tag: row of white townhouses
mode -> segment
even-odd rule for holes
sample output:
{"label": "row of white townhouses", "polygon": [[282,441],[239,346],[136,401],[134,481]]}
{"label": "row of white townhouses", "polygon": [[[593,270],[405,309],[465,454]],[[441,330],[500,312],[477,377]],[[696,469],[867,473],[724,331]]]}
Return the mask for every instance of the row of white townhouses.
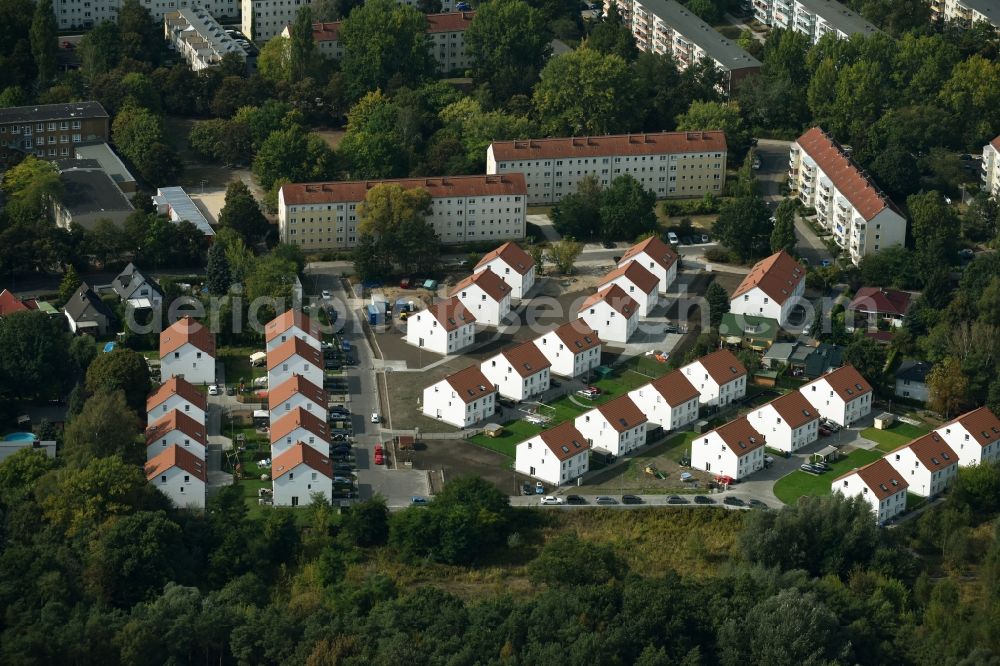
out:
{"label": "row of white townhouses", "polygon": [[833,34],[839,39],[847,39],[854,35],[866,36],[879,32],[877,28],[855,12],[835,0],[753,0],[754,18],[761,23],[777,28],[788,29],[807,35],[814,44],[827,34]]}

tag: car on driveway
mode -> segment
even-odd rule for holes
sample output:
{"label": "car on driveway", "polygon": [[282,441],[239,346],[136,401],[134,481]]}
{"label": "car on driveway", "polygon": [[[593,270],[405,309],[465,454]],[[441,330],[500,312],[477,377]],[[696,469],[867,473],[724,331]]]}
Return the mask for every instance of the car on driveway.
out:
{"label": "car on driveway", "polygon": [[676,245],[680,244],[679,243],[679,239],[676,233],[671,231],[667,233],[668,242],[671,244]]}
{"label": "car on driveway", "polygon": [[412,496],[410,502],[411,506],[425,506],[429,503],[427,498],[422,496]]}
{"label": "car on driveway", "polygon": [[621,496],[622,504],[642,504],[644,503],[643,499],[638,496],[630,494],[626,494]]}
{"label": "car on driveway", "polygon": [[805,463],[800,466],[800,470],[809,473],[818,475],[823,474],[825,470],[821,468],[815,466],[809,463]]}
{"label": "car on driveway", "polygon": [[323,290],[322,293],[322,297],[323,299],[327,299],[331,298],[331,292],[328,290]]}
{"label": "car on driveway", "polygon": [[666,503],[676,505],[685,504],[689,504],[688,500],[677,495],[669,495],[667,499]]}
{"label": "car on driveway", "polygon": [[566,503],[572,505],[583,505],[588,503],[582,496],[576,495],[568,495],[566,498]]}
{"label": "car on driveway", "polygon": [[602,394],[602,390],[593,386],[589,386],[584,388],[577,391],[577,395],[589,399],[595,399]]}
{"label": "car on driveway", "polygon": [[595,503],[599,505],[614,505],[618,504],[617,500],[611,497],[607,496],[599,496],[595,499]]}
{"label": "car on driveway", "polygon": [[226,394],[229,396],[235,396],[237,393],[237,388],[234,386],[228,386],[226,390]]}
{"label": "car on driveway", "polygon": [[820,436],[824,437],[828,437],[833,433],[830,429],[825,426],[821,426],[818,430]]}
{"label": "car on driveway", "polygon": [[732,496],[728,496],[724,498],[723,503],[730,506],[744,507],[746,504],[743,500],[737,497]]}
{"label": "car on driveway", "polygon": [[523,483],[521,486],[521,495],[526,496],[530,496],[534,494],[533,490],[531,485],[527,483]]}
{"label": "car on driveway", "polygon": [[208,387],[208,394],[212,396],[216,396],[220,394],[220,390],[218,385],[213,384]]}
{"label": "car on driveway", "polygon": [[708,496],[704,495],[694,495],[694,503],[703,505],[707,505],[716,504],[715,500]]}
{"label": "car on driveway", "polygon": [[371,424],[378,424],[381,422],[380,415],[376,412],[372,412],[370,419]]}
{"label": "car on driveway", "polygon": [[769,510],[770,506],[760,500],[756,499],[750,499],[748,502],[750,508],[757,509]]}
{"label": "car on driveway", "polygon": [[542,505],[561,505],[565,503],[562,497],[549,496],[545,496],[541,498],[540,503]]}
{"label": "car on driveway", "polygon": [[710,238],[708,234],[702,234],[700,238],[701,243],[706,244],[710,242]]}

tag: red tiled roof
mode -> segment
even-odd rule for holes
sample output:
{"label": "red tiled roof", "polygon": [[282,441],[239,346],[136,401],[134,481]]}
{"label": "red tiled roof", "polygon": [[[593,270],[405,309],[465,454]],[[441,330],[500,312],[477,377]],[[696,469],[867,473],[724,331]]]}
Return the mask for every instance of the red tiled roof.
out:
{"label": "red tiled roof", "polygon": [[172,396],[177,395],[203,411],[207,410],[207,396],[181,377],[172,377],[157,388],[147,399],[147,412],[151,412],[157,407]]}
{"label": "red tiled roof", "polygon": [[820,415],[803,394],[797,391],[791,392],[773,400],[768,403],[792,429],[797,429],[810,422],[819,419]]}
{"label": "red tiled roof", "polygon": [[887,289],[876,287],[862,287],[857,292],[847,309],[854,311],[892,314],[899,316],[905,315],[911,302],[911,295],[906,292],[893,289]]}
{"label": "red tiled roof", "polygon": [[272,460],[272,479],[277,479],[292,471],[298,466],[303,464],[315,471],[319,472],[332,479],[334,475],[332,462],[329,456],[324,455],[313,447],[300,442],[295,444]]}
{"label": "red tiled roof", "polygon": [[586,299],[581,305],[580,310],[585,310],[600,301],[604,301],[616,311],[627,319],[630,319],[638,313],[638,303],[633,299],[617,284],[613,284],[600,290]]}
{"label": "red tiled roof", "polygon": [[451,298],[437,302],[429,307],[427,311],[429,315],[435,318],[447,333],[448,332],[455,330],[464,325],[475,323],[477,318],[465,307],[457,296],[452,296]]}
{"label": "red tiled roof", "polygon": [[942,437],[936,432],[931,432],[893,450],[894,453],[903,449],[909,448],[924,467],[933,472],[958,463],[958,456]]}
{"label": "red tiled roof", "polygon": [[858,468],[836,478],[834,482],[842,480],[854,474],[858,475],[862,481],[880,501],[908,488],[908,483],[902,475],[883,457],[865,466]]}
{"label": "red tiled roof", "polygon": [[619,262],[619,265],[627,261],[635,258],[639,254],[644,253],[666,270],[670,268],[678,259],[678,255],[669,245],[665,243],[658,236],[652,236],[629,248],[624,254]]}
{"label": "red tiled roof", "polygon": [[796,142],[804,152],[812,158],[837,189],[866,220],[870,220],[887,207],[893,207],[891,201],[877,190],[874,184],[844,152],[841,148],[818,127],[813,127],[801,136]]}
{"label": "red tiled roof", "polygon": [[747,374],[747,370],[734,354],[727,349],[722,349],[702,357],[697,360],[713,380],[721,386]]}
{"label": "red tiled roof", "polygon": [[657,290],[659,282],[656,276],[634,260],[620,266],[607,274],[601,280],[600,285],[603,286],[616,279],[623,276],[639,288],[643,293],[648,294]]}
{"label": "red tiled roof", "polygon": [[298,374],[294,374],[293,376],[268,392],[268,403],[272,408],[283,403],[296,394],[301,394],[313,402],[321,406],[325,409],[328,403],[328,393],[321,387],[317,386]]}
{"label": "red tiled roof", "polygon": [[515,243],[511,242],[507,242],[496,249],[488,253],[476,264],[475,269],[482,267],[498,258],[511,267],[511,269],[522,275],[526,274],[534,267],[535,263],[530,255]]}
{"label": "red tiled roof", "polygon": [[1000,420],[986,407],[980,407],[958,417],[943,427],[957,423],[962,425],[982,447],[1000,440]]}
{"label": "red tiled roof", "polygon": [[444,378],[460,398],[467,404],[497,391],[497,389],[482,372],[479,365],[473,365]]}
{"label": "red tiled roof", "polygon": [[540,139],[509,141],[496,141],[491,144],[496,161],[527,159],[594,157],[616,155],[643,155],[667,153],[687,153],[722,152],[727,150],[725,134],[721,131],[701,132],[672,132]]}
{"label": "red tiled roof", "polygon": [[839,397],[847,403],[863,395],[872,391],[872,387],[868,383],[852,365],[845,365],[822,376],[816,381],[825,380]]}
{"label": "red tiled roof", "polygon": [[596,408],[615,430],[621,433],[646,423],[649,419],[627,394],[626,394],[600,405]]}
{"label": "red tiled roof", "polygon": [[144,468],[147,480],[151,480],[172,468],[177,467],[205,483],[207,476],[205,462],[186,449],[175,444],[146,462]]}
{"label": "red tiled roof", "polygon": [[486,270],[474,273],[460,282],[452,289],[451,296],[455,296],[464,289],[473,284],[477,286],[496,302],[500,302],[503,298],[511,293],[511,287],[498,274],[487,268]]}
{"label": "red tiled roof", "polygon": [[524,378],[529,377],[551,366],[551,364],[532,341],[528,341],[515,346],[504,349],[501,353],[519,375]]}
{"label": "red tiled roof", "polygon": [[265,326],[265,340],[269,342],[287,331],[294,326],[305,332],[318,340],[320,336],[317,323],[304,314],[301,310],[295,309],[290,309],[269,322]]}
{"label": "red tiled roof", "polygon": [[272,444],[280,440],[297,428],[301,427],[327,442],[329,436],[326,422],[315,415],[298,406],[287,414],[270,424],[270,440]]}
{"label": "red tiled roof", "polygon": [[378,185],[387,184],[395,184],[405,189],[422,188],[428,191],[433,198],[450,197],[512,195],[526,196],[527,190],[524,175],[519,172],[499,175],[452,176],[430,178],[413,178],[407,179],[284,184],[281,189],[285,205],[314,204],[322,204],[338,202],[362,202],[369,190]]}
{"label": "red tiled roof", "polygon": [[649,383],[651,387],[658,392],[671,407],[677,407],[691,400],[700,396],[700,392],[694,387],[681,370],[675,370]]}
{"label": "red tiled roof", "polygon": [[8,315],[15,312],[24,311],[31,309],[20,299],[7,289],[2,290],[4,291],[0,291],[0,316]]}
{"label": "red tiled roof", "polygon": [[449,12],[445,13],[430,14],[426,15],[428,23],[427,32],[432,33],[455,32],[465,31],[471,24],[476,12]]}
{"label": "red tiled roof", "polygon": [[267,353],[267,367],[269,371],[273,369],[294,355],[298,355],[313,365],[319,368],[323,368],[323,361],[321,351],[311,346],[299,337],[294,337],[277,346],[271,351]]}
{"label": "red tiled roof", "polygon": [[754,428],[744,416],[717,428],[713,432],[717,433],[726,445],[739,457],[743,456],[765,445],[765,437]]}
{"label": "red tiled roof", "polygon": [[755,288],[759,288],[772,300],[780,305],[785,303],[793,294],[796,287],[804,278],[806,270],[784,250],[782,250],[756,263],[750,272],[737,288],[730,299],[733,300]]}
{"label": "red tiled roof", "polygon": [[190,344],[210,356],[215,357],[216,346],[214,334],[200,322],[186,315],[160,333],[160,358],[177,350],[185,344]]}
{"label": "red tiled roof", "polygon": [[205,426],[184,413],[174,409],[158,420],[151,426],[147,428],[145,438],[146,446],[150,445],[170,432],[177,430],[204,446],[207,445],[207,435]]}
{"label": "red tiled roof", "polygon": [[334,22],[312,23],[312,30],[313,38],[315,42],[335,41],[339,41],[339,31],[343,22],[338,21]]}
{"label": "red tiled roof", "polygon": [[562,325],[555,329],[554,333],[573,354],[579,354],[592,348],[600,346],[601,342],[597,333],[582,319],[579,318],[575,320]]}
{"label": "red tiled roof", "polygon": [[543,431],[539,435],[543,442],[560,461],[565,461],[580,453],[590,449],[590,443],[575,426],[573,419],[547,430]]}

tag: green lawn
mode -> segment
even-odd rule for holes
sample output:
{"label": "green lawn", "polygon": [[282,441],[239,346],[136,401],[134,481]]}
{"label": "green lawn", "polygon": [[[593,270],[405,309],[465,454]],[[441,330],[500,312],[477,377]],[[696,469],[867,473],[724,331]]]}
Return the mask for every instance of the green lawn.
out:
{"label": "green lawn", "polygon": [[831,491],[831,484],[834,479],[856,467],[861,467],[882,457],[882,451],[859,450],[854,451],[844,458],[831,464],[832,470],[820,475],[814,475],[798,470],[794,471],[777,481],[774,487],[774,492],[778,499],[787,504],[793,504],[802,496],[822,496],[829,495]]}
{"label": "green lawn", "polygon": [[498,437],[490,437],[484,434],[476,435],[468,440],[472,443],[497,452],[512,459],[515,457],[515,450],[517,444],[535,435],[543,430],[542,426],[536,425],[523,420],[517,420],[504,425],[504,433]]}
{"label": "green lawn", "polygon": [[897,421],[887,430],[879,430],[872,427],[865,429],[860,433],[861,437],[876,442],[880,451],[889,452],[929,432],[931,428],[922,426],[915,426]]}
{"label": "green lawn", "polygon": [[230,385],[238,384],[242,378],[249,384],[254,378],[266,375],[266,367],[250,367],[249,354],[264,350],[262,348],[244,347],[224,347],[219,350],[219,357],[225,368],[226,383]]}

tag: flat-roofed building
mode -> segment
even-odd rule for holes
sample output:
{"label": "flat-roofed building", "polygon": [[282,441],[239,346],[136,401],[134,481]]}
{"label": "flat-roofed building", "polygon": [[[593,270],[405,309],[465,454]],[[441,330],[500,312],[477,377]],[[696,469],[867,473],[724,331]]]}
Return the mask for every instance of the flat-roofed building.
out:
{"label": "flat-roofed building", "polygon": [[977,23],[985,22],[1000,30],[1000,0],[930,0],[932,19],[949,22],[968,29]]}
{"label": "flat-roofed building", "polygon": [[[88,29],[107,21],[116,21],[122,0],[53,0],[53,8],[60,31],[76,29]],[[177,9],[197,6],[219,20],[227,19],[238,20],[240,13],[240,0],[139,0],[139,5],[149,11],[153,20],[158,22],[162,20],[164,15]]]}
{"label": "flat-roofed building", "polygon": [[0,169],[16,164],[28,154],[47,160],[65,159],[73,156],[75,146],[86,142],[106,142],[109,138],[109,116],[101,104],[95,101],[14,107],[0,109]]}
{"label": "flat-roofed building", "polygon": [[106,219],[121,226],[134,210],[132,204],[107,173],[102,170],[96,160],[71,159],[58,162],[59,178],[63,185],[63,194],[60,200],[53,205],[56,224],[68,230],[72,224],[76,224],[88,230],[92,230],[99,220]]}
{"label": "flat-roofed building", "polygon": [[118,156],[107,143],[101,142],[90,144],[74,146],[74,157],[83,160],[95,160],[102,170],[110,177],[123,193],[130,194],[136,192],[137,188],[136,180]]}
{"label": "flat-roofed building", "polygon": [[178,224],[183,221],[192,222],[206,237],[214,236],[215,232],[205,215],[193,200],[186,192],[183,187],[175,186],[157,188],[157,194],[151,198],[158,214],[166,214],[173,223]]}
{"label": "flat-roofed building", "polygon": [[163,18],[164,36],[187,62],[193,71],[199,71],[219,65],[225,55],[232,54],[245,62],[248,53],[239,42],[225,31],[206,9],[198,7],[176,9],[166,13]]}
{"label": "flat-roofed building", "polygon": [[792,30],[807,35],[814,44],[826,34],[833,33],[840,39],[847,39],[856,34],[867,36],[879,32],[877,28],[858,14],[836,0],[753,0],[754,18],[763,24],[779,28]]}
{"label": "flat-roofed building", "polygon": [[377,185],[394,184],[406,189],[423,188],[431,195],[431,209],[426,217],[443,244],[522,239],[525,234],[527,193],[524,176],[519,173],[497,175],[457,176],[384,180],[286,184],[279,191],[278,214],[279,237],[282,242],[301,246],[304,252],[355,247],[358,241],[357,207],[362,204],[368,191]]}
{"label": "flat-roofed building", "polygon": [[618,176],[629,174],[659,198],[703,197],[705,193],[720,194],[725,178],[727,147],[725,134],[720,131],[702,132],[669,132],[504,141],[494,141],[487,149],[487,174],[524,174],[529,204],[557,203],[565,194],[575,193],[581,180],[589,176],[594,176],[602,187],[606,187]]}

